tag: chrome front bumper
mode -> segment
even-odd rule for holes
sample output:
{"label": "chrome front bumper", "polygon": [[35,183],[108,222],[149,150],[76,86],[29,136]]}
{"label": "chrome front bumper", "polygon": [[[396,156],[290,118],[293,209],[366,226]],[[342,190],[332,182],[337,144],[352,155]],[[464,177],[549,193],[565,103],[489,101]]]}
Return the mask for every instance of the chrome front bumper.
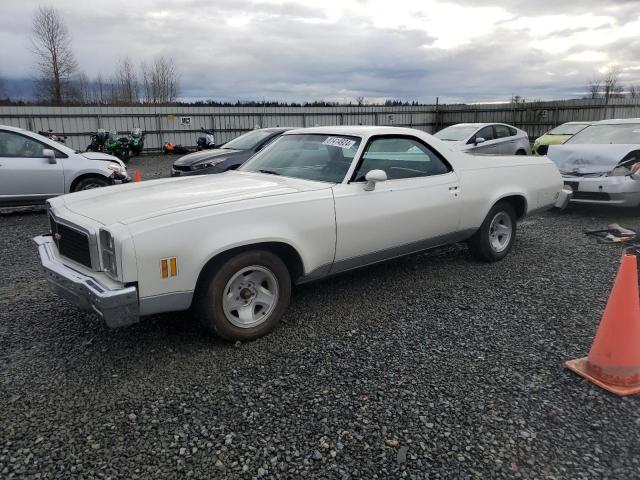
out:
{"label": "chrome front bumper", "polygon": [[83,310],[98,313],[109,327],[114,328],[130,325],[139,321],[139,304],[137,288],[133,286],[118,288],[108,287],[100,283],[93,278],[63,264],[57,257],[57,249],[52,237],[48,235],[35,237],[34,241],[37,245],[42,265],[49,284],[54,293],[76,305]]}

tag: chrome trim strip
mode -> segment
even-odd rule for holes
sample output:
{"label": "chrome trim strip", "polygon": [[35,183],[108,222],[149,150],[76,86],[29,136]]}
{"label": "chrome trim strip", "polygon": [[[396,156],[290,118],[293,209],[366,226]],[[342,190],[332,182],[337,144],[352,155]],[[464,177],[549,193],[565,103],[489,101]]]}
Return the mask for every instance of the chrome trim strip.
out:
{"label": "chrome trim strip", "polygon": [[148,315],[165,312],[189,310],[192,302],[194,291],[186,291],[184,292],[174,292],[166,294],[148,297],[140,298],[140,315]]}

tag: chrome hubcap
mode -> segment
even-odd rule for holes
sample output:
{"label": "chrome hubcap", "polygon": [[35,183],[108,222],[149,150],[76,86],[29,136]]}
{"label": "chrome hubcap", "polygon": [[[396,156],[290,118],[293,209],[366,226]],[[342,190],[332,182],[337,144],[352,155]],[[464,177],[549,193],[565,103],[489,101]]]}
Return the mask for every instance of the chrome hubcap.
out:
{"label": "chrome hubcap", "polygon": [[262,266],[255,265],[244,268],[233,275],[226,285],[222,298],[223,310],[226,317],[233,325],[242,328],[253,328],[265,322],[274,310],[278,300],[278,283],[274,274],[268,269]]}
{"label": "chrome hubcap", "polygon": [[491,247],[497,254],[503,251],[509,246],[512,235],[513,225],[511,217],[505,212],[498,212],[492,220],[489,229],[489,239]]}

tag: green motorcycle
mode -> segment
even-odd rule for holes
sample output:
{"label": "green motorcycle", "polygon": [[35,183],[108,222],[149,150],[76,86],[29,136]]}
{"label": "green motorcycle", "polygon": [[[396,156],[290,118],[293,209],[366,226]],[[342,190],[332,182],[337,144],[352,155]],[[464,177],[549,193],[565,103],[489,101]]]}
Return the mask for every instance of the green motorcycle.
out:
{"label": "green motorcycle", "polygon": [[108,137],[105,142],[105,151],[108,153],[117,157],[124,162],[128,162],[130,158],[129,147],[129,139],[126,137],[118,137],[116,130],[111,131]]}
{"label": "green motorcycle", "polygon": [[135,127],[131,132],[130,136],[128,140],[128,147],[130,151],[133,155],[140,155],[144,147],[144,135],[141,128]]}

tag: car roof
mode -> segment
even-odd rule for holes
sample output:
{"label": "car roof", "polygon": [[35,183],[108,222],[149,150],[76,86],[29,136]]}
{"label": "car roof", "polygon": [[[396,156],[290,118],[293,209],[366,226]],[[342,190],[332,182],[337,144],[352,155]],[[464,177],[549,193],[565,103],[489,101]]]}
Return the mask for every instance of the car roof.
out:
{"label": "car roof", "polygon": [[17,132],[23,132],[32,133],[28,130],[23,128],[5,125],[0,125],[0,128],[6,130]]}
{"label": "car roof", "polygon": [[455,127],[472,127],[479,128],[487,126],[496,125],[502,125],[507,126],[513,128],[517,128],[513,126],[505,123],[499,122],[487,122],[483,123],[479,122],[478,123],[474,123],[470,122],[472,123],[458,123],[450,126]]}
{"label": "car roof", "polygon": [[640,124],[640,118],[628,118],[626,119],[611,119],[594,122],[593,121],[592,125],[605,125],[628,124]]}
{"label": "car roof", "polygon": [[315,134],[342,135],[362,137],[366,137],[374,135],[388,134],[403,135],[416,135],[417,132],[424,133],[416,129],[390,126],[359,126],[329,126],[300,128],[286,132],[285,135],[294,134]]}
{"label": "car roof", "polygon": [[257,130],[271,132],[277,133],[284,132],[285,132],[293,129],[297,127],[265,127],[267,128],[254,129]]}

